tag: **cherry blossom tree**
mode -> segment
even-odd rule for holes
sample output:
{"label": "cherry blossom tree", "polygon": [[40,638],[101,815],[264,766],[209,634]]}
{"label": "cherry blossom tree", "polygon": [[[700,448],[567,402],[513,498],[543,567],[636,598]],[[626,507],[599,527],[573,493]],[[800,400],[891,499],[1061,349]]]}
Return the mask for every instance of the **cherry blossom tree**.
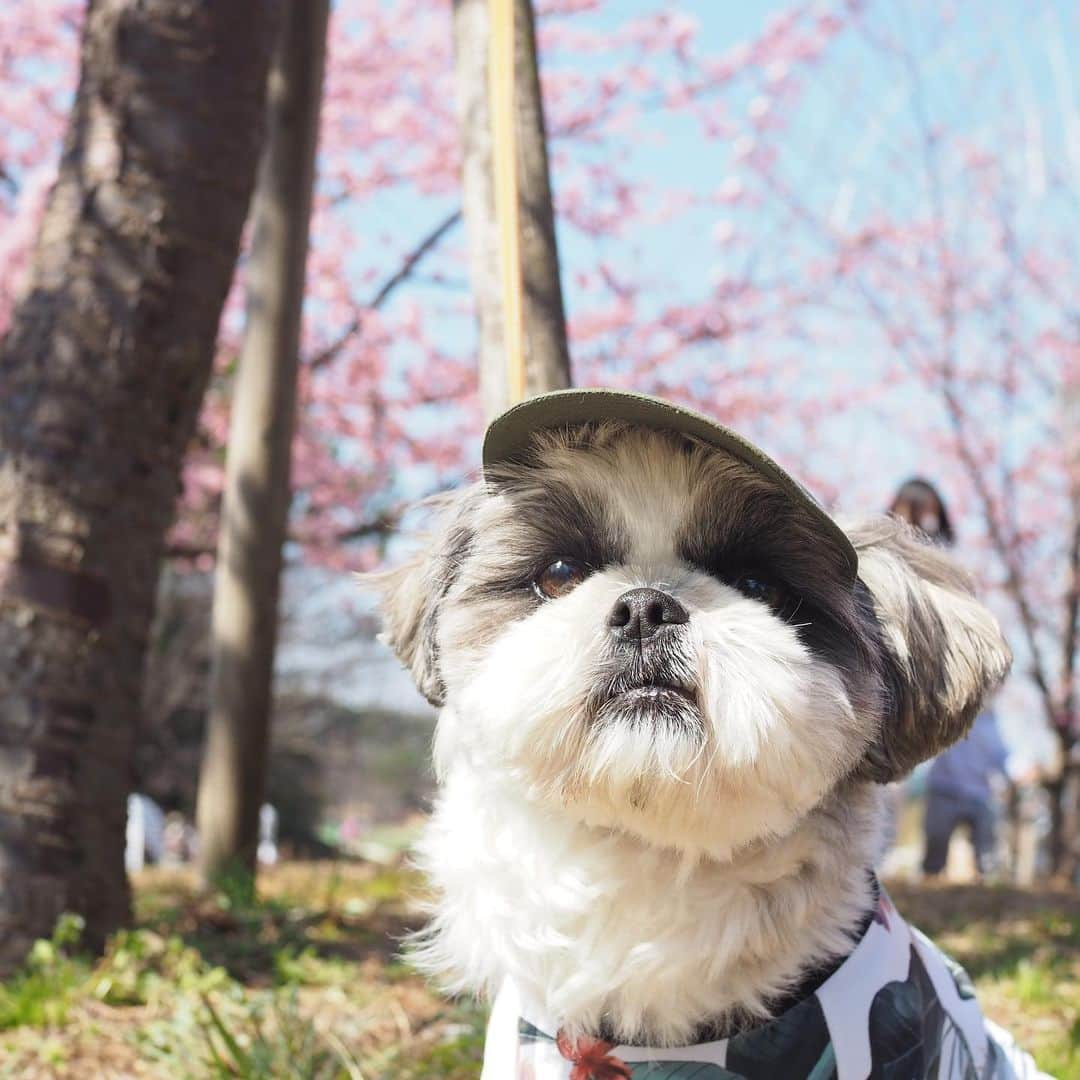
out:
{"label": "cherry blossom tree", "polygon": [[[789,5],[721,45],[709,22],[677,6],[604,0],[549,0],[538,4],[538,41],[574,382],[607,383],[667,394],[705,409],[757,438],[833,505],[879,511],[906,472],[925,472],[944,488],[960,526],[959,549],[1004,619],[1017,653],[1016,699],[1056,733],[1062,758],[1072,755],[1076,736],[1077,480],[1075,448],[1078,354],[1076,185],[1080,164],[1080,126],[1066,41],[1077,39],[1077,13],[1065,4],[894,7],[875,0]],[[340,567],[369,563],[410,499],[458,481],[474,464],[481,420],[460,200],[450,4],[342,0],[334,6],[310,258],[290,556]],[[26,248],[18,238],[45,189],[69,67],[71,5],[52,1],[3,15],[19,43],[0,56],[4,76],[37,55],[21,101],[0,101],[0,255],[0,324]],[[228,410],[241,324],[242,272],[220,338],[217,369],[185,470],[183,513],[172,535],[173,554],[206,564],[212,560]]]}
{"label": "cherry blossom tree", "polygon": [[[458,481],[473,462],[481,420],[464,239],[460,227],[460,183],[449,8],[442,5],[402,12],[353,2],[334,8],[309,275],[309,315],[301,380],[302,413],[293,462],[299,496],[292,534],[306,556],[331,565],[355,565],[371,557],[374,548],[348,541],[383,536],[393,529],[403,502]],[[790,395],[768,386],[776,367],[747,357],[727,357],[717,365],[715,345],[742,332],[744,315],[718,314],[708,292],[644,303],[651,284],[608,264],[604,250],[645,222],[656,228],[693,200],[683,192],[663,193],[654,207],[650,180],[624,177],[621,144],[630,141],[635,116],[661,117],[674,107],[717,108],[724,93],[759,62],[755,50],[738,50],[727,60],[693,59],[687,48],[693,24],[664,10],[625,24],[614,37],[600,28],[576,27],[573,21],[599,5],[542,5],[539,39],[557,204],[565,232],[596,249],[566,280],[582,302],[569,325],[579,382],[609,381],[675,392],[721,410],[731,420],[775,406]],[[220,453],[240,319],[227,320],[218,378],[205,409],[202,438],[189,457],[185,516],[174,536],[174,551],[207,559],[220,491]],[[768,48],[797,62],[812,63],[841,24],[810,16],[773,35]],[[398,218],[384,236],[359,238],[349,223],[363,207],[401,199],[432,211],[418,226]],[[580,77],[582,65],[614,44],[618,66],[590,81]],[[732,292],[725,305],[734,310],[744,299]]]}
{"label": "cherry blossom tree", "polygon": [[[1080,123],[1062,44],[1067,36],[1053,5],[1045,5],[1029,24],[983,26],[949,12],[922,12],[917,28],[870,9],[856,13],[850,28],[860,51],[840,71],[845,98],[858,103],[876,83],[890,86],[890,123],[871,116],[859,151],[874,163],[867,173],[834,168],[824,180],[830,140],[823,140],[812,180],[795,129],[803,120],[800,107],[786,108],[788,74],[766,70],[749,110],[761,131],[740,136],[737,167],[723,184],[733,198],[725,229],[738,236],[763,283],[783,271],[776,259],[761,258],[761,239],[768,227],[784,236],[784,259],[796,267],[780,294],[786,301],[785,321],[764,324],[764,350],[780,328],[803,337],[816,351],[864,349],[859,385],[837,386],[813,404],[834,414],[858,400],[903,439],[922,441],[925,466],[956,498],[964,527],[962,551],[1004,620],[1041,721],[1056,735],[1059,759],[1048,783],[1054,797],[1053,863],[1071,878],[1080,864],[1080,781],[1077,776],[1077,610],[1080,581],[1080,469],[1077,462],[1076,383],[1080,369],[1080,266],[1077,259],[1075,190],[1080,168]],[[999,43],[1024,34],[1054,76],[1040,108],[1015,56],[1002,63]],[[840,90],[819,88],[825,101],[838,103]],[[867,446],[867,464],[888,455]],[[957,92],[968,95],[958,111]]]}
{"label": "cherry blossom tree", "polygon": [[[405,498],[456,481],[472,462],[480,423],[469,296],[465,281],[449,5],[389,6],[346,0],[334,10],[312,237],[299,432],[294,448],[294,473],[300,493],[292,533],[305,555],[334,565],[366,558],[369,549],[346,542],[386,532]],[[558,208],[565,232],[595,249],[583,263],[569,259],[568,285],[579,299],[570,327],[581,382],[602,379],[681,393],[705,404],[720,396],[729,420],[744,414],[752,401],[763,411],[787,396],[763,389],[774,368],[732,356],[714,364],[716,344],[737,337],[756,316],[732,314],[746,299],[733,284],[721,312],[707,290],[644,302],[654,283],[609,262],[605,250],[644,224],[657,227],[697,200],[684,191],[656,192],[651,180],[626,173],[636,120],[691,109],[724,112],[723,97],[758,65],[764,52],[797,64],[814,62],[843,23],[811,13],[769,31],[767,41],[718,58],[693,55],[694,21],[658,5],[653,13],[623,20],[616,11],[615,31],[580,22],[606,5],[561,1],[540,6],[539,38]],[[184,511],[173,534],[172,552],[208,563],[213,551],[229,402],[242,325],[243,272],[234,286],[220,341],[218,366],[185,470]],[[31,165],[49,175],[48,139],[28,157],[6,196],[4,211],[15,222],[34,216]],[[57,97],[66,71],[63,22],[34,15],[37,54],[55,56]],[[406,199],[411,213],[375,236],[360,235],[352,223],[366,206],[392,205]],[[582,73],[608,52],[612,62],[590,76]],[[730,133],[717,123],[708,137],[721,143]],[[18,269],[18,251],[11,251],[8,264]],[[24,126],[10,118],[12,136]]]}

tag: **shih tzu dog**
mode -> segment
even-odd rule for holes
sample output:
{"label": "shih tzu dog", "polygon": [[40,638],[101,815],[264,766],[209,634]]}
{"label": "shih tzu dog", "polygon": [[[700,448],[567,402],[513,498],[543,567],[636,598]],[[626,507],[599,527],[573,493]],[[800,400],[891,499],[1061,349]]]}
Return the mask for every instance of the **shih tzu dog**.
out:
{"label": "shih tzu dog", "polygon": [[495,996],[485,1056],[485,1080],[939,1077],[1035,1076],[1034,1066],[1005,1033],[983,1019],[964,973],[900,918],[874,878],[881,819],[879,788],[964,735],[986,693],[1005,676],[1011,656],[999,628],[946,555],[887,517],[841,529],[796,482],[751,444],[704,417],[645,396],[598,390],[547,394],[509,410],[487,432],[482,479],[443,500],[430,544],[402,567],[378,576],[386,638],[440,714],[434,748],[441,793],[419,851],[436,899],[414,957],[450,989]]}

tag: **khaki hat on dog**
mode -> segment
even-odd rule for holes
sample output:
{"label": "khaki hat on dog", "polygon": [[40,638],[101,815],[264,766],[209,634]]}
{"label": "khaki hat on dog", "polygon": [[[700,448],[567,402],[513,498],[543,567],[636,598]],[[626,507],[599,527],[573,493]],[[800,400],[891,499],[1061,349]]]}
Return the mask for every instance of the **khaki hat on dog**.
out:
{"label": "khaki hat on dog", "polygon": [[699,413],[662,399],[640,393],[599,388],[561,390],[539,395],[512,406],[489,424],[483,444],[482,461],[485,468],[511,460],[528,446],[531,436],[538,431],[613,420],[657,430],[667,430],[692,437],[731,453],[775,483],[795,502],[812,514],[821,526],[823,539],[834,544],[849,565],[852,581],[858,572],[858,556],[849,539],[809,492],[762,451],[735,432]]}

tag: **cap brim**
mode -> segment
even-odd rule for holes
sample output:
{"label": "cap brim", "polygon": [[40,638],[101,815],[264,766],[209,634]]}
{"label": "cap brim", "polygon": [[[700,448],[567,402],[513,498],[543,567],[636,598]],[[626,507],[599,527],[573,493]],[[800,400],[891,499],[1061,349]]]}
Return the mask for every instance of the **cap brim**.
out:
{"label": "cap brim", "polygon": [[845,558],[853,581],[858,571],[858,556],[849,539],[809,492],[761,450],[735,432],[697,412],[645,394],[607,389],[593,388],[554,391],[525,400],[504,412],[489,425],[483,442],[482,461],[485,468],[514,460],[526,450],[535,432],[614,420],[652,429],[670,431],[689,436],[729,452],[771,480],[794,501],[816,517],[821,526],[824,540],[829,541]]}

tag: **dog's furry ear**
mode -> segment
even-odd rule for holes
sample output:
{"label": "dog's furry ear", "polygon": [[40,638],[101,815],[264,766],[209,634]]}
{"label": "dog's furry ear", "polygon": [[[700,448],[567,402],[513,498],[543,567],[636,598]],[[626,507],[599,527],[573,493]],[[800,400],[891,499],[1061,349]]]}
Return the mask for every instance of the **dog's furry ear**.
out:
{"label": "dog's furry ear", "polygon": [[871,520],[849,531],[859,555],[859,578],[870,594],[879,632],[889,699],[885,706],[881,734],[864,761],[863,774],[882,783],[897,779],[966,734],[986,695],[1001,682],[1011,666],[1012,654],[992,613],[975,599],[969,578],[951,558],[904,523],[891,517]]}
{"label": "dog's furry ear", "polygon": [[439,707],[444,703],[445,685],[440,672],[437,635],[440,607],[456,577],[458,568],[472,540],[469,516],[480,486],[475,485],[464,490],[437,495],[421,504],[433,517],[433,526],[421,548],[401,565],[391,570],[360,575],[360,585],[380,594],[379,611],[382,618],[381,640],[390,646],[412,676],[418,690],[432,705]]}

